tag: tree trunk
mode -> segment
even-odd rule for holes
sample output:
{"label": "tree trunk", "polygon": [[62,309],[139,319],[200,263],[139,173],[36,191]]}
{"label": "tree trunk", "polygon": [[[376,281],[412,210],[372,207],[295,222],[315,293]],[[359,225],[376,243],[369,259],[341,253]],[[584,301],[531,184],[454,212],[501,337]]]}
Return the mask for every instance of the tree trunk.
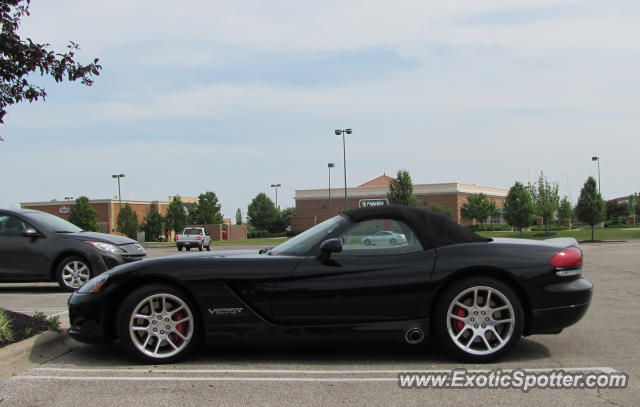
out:
{"label": "tree trunk", "polygon": [[593,242],[594,238],[594,225],[591,225],[591,232],[592,230],[591,239]]}

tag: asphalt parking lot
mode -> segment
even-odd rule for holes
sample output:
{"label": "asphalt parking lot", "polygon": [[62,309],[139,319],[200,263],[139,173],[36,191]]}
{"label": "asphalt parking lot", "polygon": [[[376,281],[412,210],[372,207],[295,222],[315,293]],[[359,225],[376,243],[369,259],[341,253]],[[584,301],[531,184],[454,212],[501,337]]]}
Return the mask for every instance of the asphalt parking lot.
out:
{"label": "asphalt parking lot", "polygon": [[[234,347],[204,347],[179,364],[164,366],[144,366],[133,362],[125,356],[118,343],[105,347],[82,345],[69,353],[0,383],[0,406],[164,405],[398,405],[477,405],[482,404],[511,405],[636,405],[640,395],[640,359],[638,341],[640,334],[640,271],[638,266],[640,241],[619,243],[585,244],[583,274],[594,283],[595,289],[591,307],[583,320],[558,335],[541,335],[524,338],[514,352],[499,362],[487,365],[471,365],[458,363],[448,358],[435,346],[410,347],[385,344],[346,347],[339,344],[327,344],[322,347],[301,345],[293,348]],[[479,369],[570,369],[623,372],[629,374],[629,386],[625,389],[598,390],[536,389],[526,393],[516,389],[399,389],[397,382],[398,372],[431,372],[456,368]],[[51,314],[64,313],[67,294],[61,293],[51,284],[22,285],[0,284],[0,306],[17,311],[39,310]],[[177,253],[174,249],[149,249],[150,258]]]}

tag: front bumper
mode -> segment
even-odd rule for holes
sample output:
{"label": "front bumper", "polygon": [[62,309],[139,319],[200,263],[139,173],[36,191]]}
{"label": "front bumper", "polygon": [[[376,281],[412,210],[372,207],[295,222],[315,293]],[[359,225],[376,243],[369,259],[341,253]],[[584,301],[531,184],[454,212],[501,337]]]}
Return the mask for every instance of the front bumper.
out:
{"label": "front bumper", "polygon": [[108,302],[101,293],[82,293],[74,292],[70,297],[68,301],[70,328],[67,332],[74,339],[81,342],[93,344],[104,344],[115,340],[116,334],[108,319]]}
{"label": "front bumper", "polygon": [[585,314],[590,304],[593,291],[593,286],[591,282],[583,278],[568,281],[568,282],[552,284],[544,287],[545,294],[547,303],[556,305],[532,310],[530,323],[525,335],[538,334],[546,334],[559,333],[565,328],[578,322]]}

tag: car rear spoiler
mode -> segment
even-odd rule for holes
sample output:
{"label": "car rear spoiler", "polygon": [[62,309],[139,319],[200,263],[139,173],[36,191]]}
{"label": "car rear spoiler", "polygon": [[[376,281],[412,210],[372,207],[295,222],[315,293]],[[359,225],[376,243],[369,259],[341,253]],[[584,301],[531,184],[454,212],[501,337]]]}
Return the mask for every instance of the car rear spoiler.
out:
{"label": "car rear spoiler", "polygon": [[580,247],[576,239],[568,237],[563,238],[558,238],[546,239],[541,242],[546,245],[554,247],[559,249],[563,249],[569,247]]}

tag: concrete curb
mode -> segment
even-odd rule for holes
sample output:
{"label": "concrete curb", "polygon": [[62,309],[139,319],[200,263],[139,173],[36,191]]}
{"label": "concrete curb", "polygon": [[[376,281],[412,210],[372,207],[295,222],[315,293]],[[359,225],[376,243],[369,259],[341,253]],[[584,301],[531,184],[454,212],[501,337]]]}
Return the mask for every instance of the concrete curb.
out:
{"label": "concrete curb", "polygon": [[20,342],[12,344],[0,349],[0,381],[3,381],[22,372],[60,356],[80,346],[80,344],[69,337],[65,330],[61,332],[47,331]]}

